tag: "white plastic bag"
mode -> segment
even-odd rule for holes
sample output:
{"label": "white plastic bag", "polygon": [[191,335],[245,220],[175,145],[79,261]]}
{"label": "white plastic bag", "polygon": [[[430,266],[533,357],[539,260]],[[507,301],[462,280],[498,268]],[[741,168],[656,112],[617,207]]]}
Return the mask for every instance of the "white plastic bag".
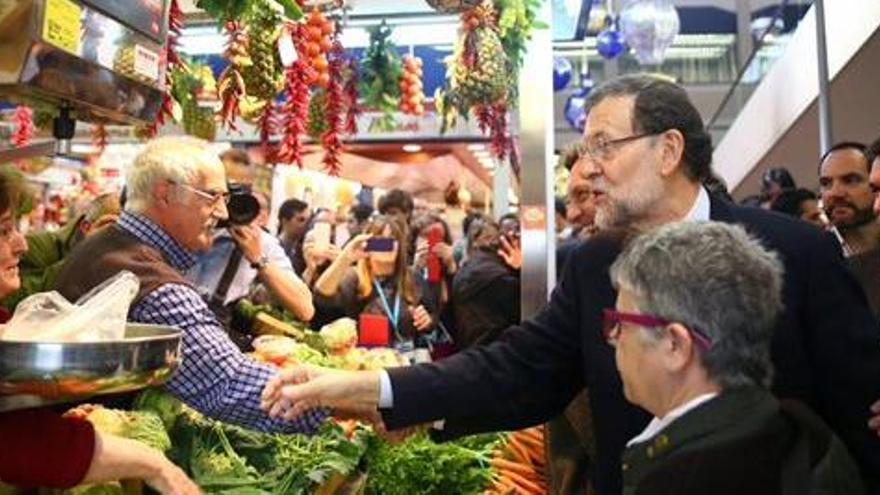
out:
{"label": "white plastic bag", "polygon": [[93,289],[79,299],[76,304],[72,304],[57,292],[39,293],[28,297],[19,304],[11,320],[2,334],[2,340],[50,342],[89,342],[113,340],[119,340],[124,338],[128,310],[139,289],[139,279],[130,271],[121,271]]}

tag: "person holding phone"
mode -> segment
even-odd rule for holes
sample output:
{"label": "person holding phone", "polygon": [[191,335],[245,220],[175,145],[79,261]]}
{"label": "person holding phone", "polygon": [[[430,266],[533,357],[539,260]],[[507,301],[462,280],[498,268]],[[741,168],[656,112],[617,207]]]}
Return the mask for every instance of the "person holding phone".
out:
{"label": "person holding phone", "polygon": [[387,345],[408,344],[416,336],[433,328],[435,320],[422,303],[421,295],[408,263],[406,229],[398,218],[381,215],[370,221],[363,233],[353,238],[318,279],[315,284],[315,300],[320,304],[341,309],[346,316],[358,320],[362,345]]}

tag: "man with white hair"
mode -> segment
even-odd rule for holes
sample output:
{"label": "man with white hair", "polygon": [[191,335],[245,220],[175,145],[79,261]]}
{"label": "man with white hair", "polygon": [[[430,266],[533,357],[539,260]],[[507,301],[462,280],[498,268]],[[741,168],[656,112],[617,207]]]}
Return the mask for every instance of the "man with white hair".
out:
{"label": "man with white hair", "polygon": [[605,337],[615,349],[616,366],[620,374],[626,399],[655,415],[643,432],[629,441],[623,457],[623,494],[747,494],[814,493],[856,495],[864,492],[856,466],[840,441],[816,415],[797,403],[776,400],[767,389],[771,376],[770,345],[775,322],[782,309],[783,263],[741,227],[717,222],[683,222],[666,226],[635,240],[611,266],[610,277],[618,291],[616,310],[604,310]]}
{"label": "man with white hair", "polygon": [[72,252],[57,279],[57,290],[70,300],[75,300],[120,270],[128,270],[139,276],[140,288],[129,311],[129,321],[175,326],[183,331],[183,357],[181,365],[165,386],[169,392],[203,414],[224,421],[263,431],[312,432],[323,419],[323,413],[311,414],[296,421],[288,422],[270,419],[260,409],[260,393],[268,379],[275,374],[272,368],[257,363],[244,356],[232,342],[217,319],[183,275],[196,261],[194,253],[210,249],[217,221],[227,218],[225,202],[227,190],[223,165],[204,141],[187,137],[167,137],[152,141],[135,159],[127,175],[127,200],[124,211],[117,223],[83,242]]}

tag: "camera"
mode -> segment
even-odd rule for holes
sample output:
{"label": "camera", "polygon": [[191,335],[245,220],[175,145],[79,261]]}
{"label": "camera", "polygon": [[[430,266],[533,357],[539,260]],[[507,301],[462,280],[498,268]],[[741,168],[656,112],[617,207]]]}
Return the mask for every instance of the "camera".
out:
{"label": "camera", "polygon": [[240,226],[249,224],[260,214],[260,205],[257,199],[251,192],[251,186],[244,184],[228,184],[229,197],[226,204],[229,219],[218,222],[218,228],[227,228],[231,226]]}

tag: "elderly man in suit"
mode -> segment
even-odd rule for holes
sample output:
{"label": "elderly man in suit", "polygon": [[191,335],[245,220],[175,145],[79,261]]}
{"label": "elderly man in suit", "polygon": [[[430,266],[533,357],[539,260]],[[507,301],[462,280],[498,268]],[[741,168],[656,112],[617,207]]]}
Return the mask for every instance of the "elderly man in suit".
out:
{"label": "elderly man in suit", "polygon": [[[611,80],[592,91],[582,147],[583,171],[594,193],[597,225],[604,231],[622,226],[646,233],[671,222],[712,220],[741,225],[779,255],[785,266],[782,313],[777,322],[771,345],[771,356],[775,371],[772,390],[779,397],[800,399],[817,412],[844,442],[861,467],[862,475],[876,483],[880,472],[880,438],[868,427],[871,403],[880,396],[880,333],[859,285],[845,267],[837,241],[807,224],[767,211],[735,206],[700,184],[711,176],[712,145],[700,116],[682,88],[671,82],[638,74]],[[378,409],[386,426],[392,429],[444,419],[436,438],[449,438],[483,431],[513,429],[535,424],[557,415],[584,386],[589,389],[597,443],[595,486],[600,495],[620,495],[622,487],[621,457],[627,441],[644,429],[651,418],[641,409],[626,402],[611,348],[602,336],[602,310],[614,305],[617,296],[607,272],[621,251],[620,239],[600,234],[577,247],[547,305],[537,316],[505,331],[505,338],[487,347],[467,351],[436,363],[377,372],[341,374],[312,369],[295,370],[282,381],[272,381],[264,392],[264,406],[276,414],[297,415],[309,404],[364,411]]]}
{"label": "elderly man in suit", "polygon": [[770,345],[774,323],[782,307],[782,263],[740,227],[718,222],[684,222],[667,225],[634,241],[611,267],[611,279],[618,291],[616,310],[605,310],[605,337],[615,349],[615,359],[626,399],[655,415],[644,431],[629,441],[623,459],[624,494],[747,494],[813,493],[852,495],[864,493],[856,468],[844,446],[814,414],[795,404],[780,404],[766,389],[771,376]]}

